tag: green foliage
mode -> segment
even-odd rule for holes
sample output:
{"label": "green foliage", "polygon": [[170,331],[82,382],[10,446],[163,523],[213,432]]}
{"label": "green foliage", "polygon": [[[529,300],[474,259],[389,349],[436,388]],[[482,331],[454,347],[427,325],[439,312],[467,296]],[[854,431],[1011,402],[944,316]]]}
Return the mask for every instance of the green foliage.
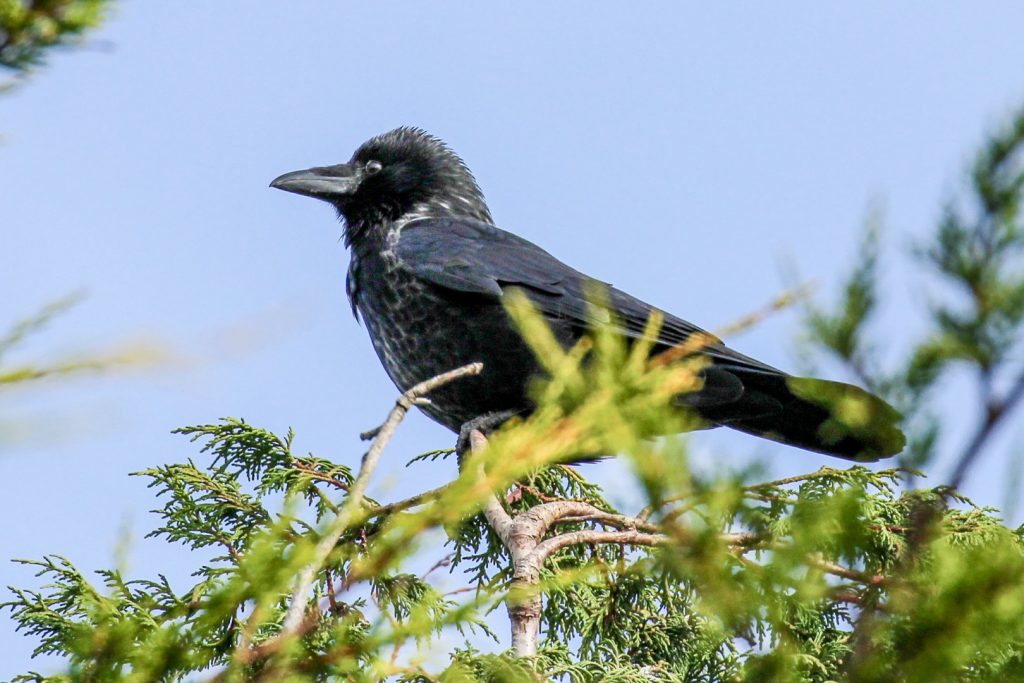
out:
{"label": "green foliage", "polygon": [[97,26],[103,19],[112,2],[108,0],[0,0],[0,65],[17,73],[26,73],[30,68],[41,64],[47,51],[55,47],[66,46],[79,39],[87,31]]}
{"label": "green foliage", "polygon": [[[671,399],[698,384],[699,360],[652,358],[644,340],[629,346],[601,326],[572,350],[560,347],[525,298],[513,298],[509,309],[551,376],[535,387],[538,410],[492,435],[485,446],[461,457],[459,477],[444,487],[389,504],[366,499],[361,493],[391,429],[417,397],[400,400],[366,456],[331,459],[295,453],[293,433],[281,437],[235,418],[178,430],[201,447],[197,458],[140,472],[161,502],[153,538],[185,547],[197,561],[191,585],[173,586],[163,577],[133,581],[110,569],[91,580],[58,555],[26,563],[48,582],[39,590],[15,589],[6,604],[19,630],[39,641],[36,653],[63,656],[68,668],[60,675],[25,674],[17,681],[212,680],[593,681],[1024,681],[1024,529],[1009,529],[992,509],[978,508],[948,487],[910,490],[904,469],[831,468],[765,483],[748,472],[705,475],[691,467],[681,438],[649,438],[697,426]],[[1024,142],[1024,116],[983,151],[973,179],[977,218],[948,213],[925,260],[946,281],[962,284],[963,302],[933,306],[932,329],[897,370],[886,371],[867,335],[879,298],[877,238],[871,235],[837,312],[812,311],[810,324],[821,345],[911,415],[913,457],[926,462],[941,435],[930,394],[943,374],[966,363],[991,385],[977,434],[966,454],[980,453],[995,423],[1011,412],[1022,388],[1002,381],[1020,337],[1018,196],[1024,182],[1012,162]],[[644,497],[638,510],[622,511],[568,462],[618,453]],[[535,656],[504,651],[502,604],[521,607],[540,592],[540,642]],[[410,469],[430,467],[446,450],[413,458]],[[440,568],[466,585],[446,593]],[[425,560],[434,566],[424,573],[411,570]],[[534,531],[533,545],[516,545]]]}
{"label": "green foliage", "polygon": [[1024,226],[1021,219],[1021,199],[1024,192],[1024,111],[1020,112],[983,146],[972,165],[968,193],[947,203],[933,237],[915,249],[919,260],[926,268],[924,279],[928,290],[941,291],[943,296],[930,301],[925,334],[905,351],[904,358],[884,369],[878,349],[896,340],[871,343],[871,324],[878,310],[880,285],[878,220],[871,220],[857,261],[833,314],[813,307],[807,312],[811,344],[842,362],[859,382],[890,400],[907,417],[912,437],[902,459],[905,466],[920,467],[936,460],[944,420],[936,400],[939,389],[959,370],[978,386],[981,419],[969,442],[961,446],[951,483],[958,487],[990,435],[1024,396],[1024,370],[1019,361],[1024,339]]}
{"label": "green foliage", "polygon": [[[827,469],[766,484],[696,477],[686,468],[685,453],[674,440],[637,454],[637,473],[652,494],[648,510],[635,519],[663,530],[669,539],[662,547],[629,550],[618,544],[572,545],[554,555],[544,569],[543,648],[532,662],[465,649],[456,651],[449,666],[432,670],[417,661],[454,625],[473,629],[503,596],[510,576],[504,550],[480,515],[465,517],[453,530],[449,565],[466,576],[473,590],[463,599],[443,595],[428,579],[402,570],[423,530],[458,518],[446,512],[460,500],[463,516],[480,504],[460,484],[473,482],[466,473],[433,503],[376,517],[381,506],[368,502],[361,522],[350,529],[319,577],[307,623],[293,641],[278,639],[291,585],[323,516],[314,489],[343,498],[352,474],[291,453],[291,438],[281,439],[237,419],[186,429],[181,432],[203,440],[209,463],[160,467],[141,473],[166,500],[156,534],[191,548],[219,547],[224,551],[196,570],[197,584],[175,591],[164,578],[127,582],[117,571],[102,571],[98,587],[57,556],[31,563],[50,583],[40,591],[17,590],[9,603],[20,628],[41,641],[37,652],[66,655],[73,680],[145,680],[186,677],[204,671],[219,678],[376,679],[392,675],[414,680],[522,680],[526,673],[578,680],[832,680],[851,660],[865,615],[874,613],[870,655],[857,665],[863,680],[901,680],[920,670],[917,680],[996,680],[1020,666],[1024,557],[1021,533],[1008,531],[992,513],[969,505],[942,511],[915,546],[920,502],[940,500],[940,492],[898,493],[896,471]],[[570,467],[558,465],[526,473],[505,489],[508,512],[518,515],[551,500],[584,501],[613,514],[601,492]],[[550,534],[593,528],[601,521],[563,518]],[[275,508],[268,501],[281,491],[291,503]],[[411,642],[406,658],[393,656]],[[32,675],[20,680],[58,680]]]}

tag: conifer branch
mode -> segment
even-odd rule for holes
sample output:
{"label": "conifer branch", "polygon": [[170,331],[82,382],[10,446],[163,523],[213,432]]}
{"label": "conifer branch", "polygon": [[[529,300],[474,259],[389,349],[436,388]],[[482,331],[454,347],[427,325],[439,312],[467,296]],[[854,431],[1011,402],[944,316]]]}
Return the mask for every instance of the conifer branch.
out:
{"label": "conifer branch", "polygon": [[[489,525],[510,554],[513,566],[513,580],[506,603],[511,625],[511,646],[516,655],[522,657],[537,655],[539,629],[542,603],[538,588],[540,578],[539,563],[527,561],[529,556],[539,542],[547,527],[537,515],[529,516],[536,508],[513,519],[501,505],[493,491],[484,500],[483,513]],[[484,479],[483,464],[479,458],[481,451],[487,446],[487,439],[478,429],[470,433],[471,454],[479,463],[481,479]]]}
{"label": "conifer branch", "polygon": [[953,474],[950,479],[949,488],[958,489],[963,483],[968,471],[982,451],[991,436],[1006,415],[1012,412],[1016,406],[1024,397],[1024,370],[1013,381],[1012,386],[1003,398],[998,400],[990,400],[985,408],[985,414],[983,419],[976,429],[975,433],[963,452],[959,457]]}
{"label": "conifer branch", "polygon": [[448,483],[430,490],[409,497],[395,502],[380,505],[371,509],[366,512],[367,517],[371,519],[385,516],[406,510],[423,504],[438,498],[451,489],[452,484]]}
{"label": "conifer branch", "polygon": [[384,450],[398,426],[411,408],[421,402],[428,393],[446,384],[464,377],[479,374],[483,368],[482,363],[473,363],[428,379],[413,387],[399,397],[384,423],[376,430],[373,442],[363,458],[359,472],[351,486],[343,506],[315,548],[312,559],[299,574],[282,627],[278,638],[289,638],[299,631],[306,620],[306,607],[315,578],[335,547],[340,537],[353,521],[363,514],[361,508],[367,486]]}

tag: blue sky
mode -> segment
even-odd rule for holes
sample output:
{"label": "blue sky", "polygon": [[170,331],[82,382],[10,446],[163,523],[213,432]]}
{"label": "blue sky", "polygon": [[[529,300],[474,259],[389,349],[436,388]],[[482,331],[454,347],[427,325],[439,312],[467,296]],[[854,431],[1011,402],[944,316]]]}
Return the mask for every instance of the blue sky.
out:
{"label": "blue sky", "polygon": [[[935,295],[904,258],[910,242],[930,229],[984,134],[1024,100],[1023,5],[912,3],[642,3],[434,3],[214,3],[186,12],[171,3],[123,3],[82,49],[57,55],[30,82],[0,99],[0,247],[0,328],[71,291],[86,289],[87,299],[31,342],[19,358],[55,358],[140,344],[160,346],[170,357],[153,369],[52,383],[0,395],[0,418],[24,431],[0,443],[0,557],[34,557],[58,551],[88,570],[108,566],[117,554],[132,574],[166,573],[182,587],[194,562],[184,551],[141,538],[154,525],[152,492],[127,472],[201,455],[171,428],[232,415],[275,430],[296,428],[298,449],[352,463],[363,452],[356,434],[381,421],[395,394],[343,295],[347,259],[330,209],[266,187],[284,171],[346,160],[360,141],[398,125],[420,125],[450,142],[476,173],[499,225],[529,238],[575,266],[708,328],[724,325],[773,298],[792,269],[819,283],[825,301],[851,262],[864,217],[873,203],[884,206],[887,229],[885,347],[896,352],[921,328],[914,313]],[[407,456],[452,442],[448,433],[417,414],[404,424],[375,493],[386,499],[452,477],[453,463],[403,470]],[[836,461],[719,431],[693,436],[694,449],[728,463],[763,455],[779,473],[806,471]],[[787,312],[734,340],[736,348],[783,368],[794,368],[798,316]],[[995,457],[982,461],[967,490],[982,503],[1003,504],[1006,464]],[[27,668],[32,641],[14,633],[0,617],[0,680]],[[0,585],[32,585],[29,571],[0,562]],[[587,474],[617,486],[618,464],[588,465]],[[1012,425],[1000,437],[1007,448],[1024,436]]]}

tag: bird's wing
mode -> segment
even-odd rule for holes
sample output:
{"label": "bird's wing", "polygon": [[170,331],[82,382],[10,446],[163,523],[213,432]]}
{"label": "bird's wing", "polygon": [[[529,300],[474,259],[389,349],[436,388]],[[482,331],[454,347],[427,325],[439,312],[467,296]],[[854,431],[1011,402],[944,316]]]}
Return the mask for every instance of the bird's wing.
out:
{"label": "bird's wing", "polygon": [[[872,461],[898,453],[906,442],[899,426],[900,415],[884,401],[855,386],[823,380],[792,377],[768,365],[734,351],[709,335],[711,342],[700,349],[712,362],[700,371],[703,382],[701,390],[677,397],[677,404],[692,408],[710,422],[803,448],[860,461]],[[547,318],[581,329],[593,324],[592,306],[587,304],[596,284],[605,286],[604,304],[610,313],[600,322],[613,325],[626,337],[642,339],[649,316],[656,309],[642,301],[574,270],[532,243],[486,223],[467,219],[421,219],[405,225],[394,249],[401,265],[422,280],[455,293],[500,301],[508,288],[520,288]],[[694,333],[708,333],[681,319],[663,312],[664,320],[656,341],[656,352],[682,344]]]}
{"label": "bird's wing", "polygon": [[[594,323],[591,302],[594,294],[604,289],[605,306],[610,309],[607,322],[627,337],[638,339],[642,337],[654,307],[607,284],[580,273],[531,242],[481,221],[463,218],[419,219],[404,226],[395,248],[400,264],[425,282],[456,292],[478,295],[500,301],[507,288],[521,288],[545,316],[570,322],[583,328]],[[664,319],[656,341],[660,347],[672,347],[683,343],[695,333],[707,335],[712,342],[701,349],[719,365],[781,375],[777,369],[729,349],[699,327],[662,311]]]}

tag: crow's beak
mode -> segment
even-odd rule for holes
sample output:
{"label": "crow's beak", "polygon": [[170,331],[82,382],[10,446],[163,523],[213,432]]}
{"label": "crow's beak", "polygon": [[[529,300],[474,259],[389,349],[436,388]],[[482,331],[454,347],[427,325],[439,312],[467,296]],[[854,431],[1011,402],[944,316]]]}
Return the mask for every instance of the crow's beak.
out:
{"label": "crow's beak", "polygon": [[355,193],[361,181],[361,175],[347,163],[335,166],[320,167],[283,174],[272,181],[270,187],[301,195],[329,201],[341,199]]}

